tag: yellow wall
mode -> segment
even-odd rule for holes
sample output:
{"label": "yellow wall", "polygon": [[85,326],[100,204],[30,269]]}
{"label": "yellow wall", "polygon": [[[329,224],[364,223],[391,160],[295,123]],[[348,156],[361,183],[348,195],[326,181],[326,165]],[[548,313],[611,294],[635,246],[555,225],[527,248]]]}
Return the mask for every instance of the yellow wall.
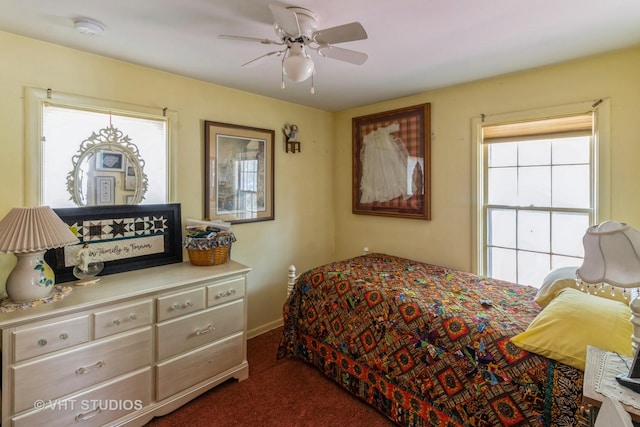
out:
{"label": "yellow wall", "polygon": [[[365,245],[372,251],[389,253],[469,271],[472,267],[472,204],[472,167],[474,148],[471,139],[471,119],[482,114],[487,115],[523,111],[606,98],[611,100],[611,219],[627,222],[640,229],[640,198],[637,193],[640,179],[640,47],[582,60],[470,83],[344,111],[335,115],[335,156],[333,165],[336,227],[336,258],[344,258],[359,253]],[[354,117],[422,103],[431,103],[431,161],[432,221],[427,221],[351,214],[351,121]]]}
{"label": "yellow wall", "polygon": [[[0,194],[0,218],[13,207],[24,206],[24,138],[23,91],[25,86],[47,88],[61,92],[175,110],[178,115],[178,175],[177,202],[182,203],[182,218],[203,218],[203,119],[275,130],[275,221],[234,225],[237,240],[232,249],[232,258],[253,267],[249,277],[248,328],[255,331],[281,321],[282,305],[286,296],[287,266],[295,263],[300,269],[333,259],[333,197],[329,183],[332,179],[332,115],[326,112],[226,88],[6,33],[0,32],[0,50],[2,57],[0,76],[0,179],[4,186]],[[301,153],[284,153],[282,128],[287,123],[297,123],[302,143]],[[0,255],[0,283],[3,284],[14,262],[14,255]]]}
{"label": "yellow wall", "polygon": [[[609,97],[611,101],[611,216],[640,228],[640,199],[636,194],[640,179],[640,82],[640,47],[568,63],[452,87],[333,114],[222,87],[9,34],[0,32],[0,50],[3,64],[0,70],[0,182],[4,183],[0,198],[0,217],[15,206],[24,206],[24,141],[23,88],[28,86],[173,110],[178,112],[178,177],[177,202],[181,202],[183,218],[202,218],[203,209],[203,119],[276,130],[275,171],[275,221],[235,225],[234,230],[238,239],[232,250],[233,258],[252,267],[249,285],[249,330],[256,334],[279,323],[286,290],[286,269],[292,263],[301,271],[331,260],[358,255],[365,245],[372,251],[386,252],[465,270],[471,269],[471,171],[472,167],[471,118],[479,116],[532,109]],[[431,155],[432,221],[425,221],[351,214],[351,117],[427,102],[431,103],[432,144]],[[284,153],[281,129],[285,123],[296,123],[300,129],[303,151],[298,154]],[[0,284],[15,261],[13,255],[0,255]]]}

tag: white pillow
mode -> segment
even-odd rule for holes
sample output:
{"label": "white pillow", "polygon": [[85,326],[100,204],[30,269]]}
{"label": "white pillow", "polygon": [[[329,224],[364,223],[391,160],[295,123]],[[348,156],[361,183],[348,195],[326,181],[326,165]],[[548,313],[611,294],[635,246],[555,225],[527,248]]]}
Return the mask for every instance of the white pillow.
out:
{"label": "white pillow", "polygon": [[[536,294],[535,301],[540,307],[546,307],[549,303],[557,294],[561,290],[568,287],[581,290],[576,283],[576,271],[578,267],[562,267],[552,270],[544,279],[542,285]],[[631,289],[626,291],[626,298],[623,288],[612,287],[606,283],[603,287],[600,285],[592,285],[590,293],[597,296],[622,302],[628,304],[630,301]]]}

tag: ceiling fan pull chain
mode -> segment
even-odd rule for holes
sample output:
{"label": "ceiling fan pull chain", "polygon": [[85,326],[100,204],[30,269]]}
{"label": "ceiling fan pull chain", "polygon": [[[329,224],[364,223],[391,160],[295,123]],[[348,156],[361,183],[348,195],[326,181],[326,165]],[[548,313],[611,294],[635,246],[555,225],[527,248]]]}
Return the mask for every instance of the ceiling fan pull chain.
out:
{"label": "ceiling fan pull chain", "polygon": [[285,90],[284,73],[284,58],[286,57],[286,53],[283,57],[282,61],[281,70],[281,89]]}
{"label": "ceiling fan pull chain", "polygon": [[310,93],[313,94],[315,93],[314,84],[315,69],[311,76],[311,86]]}

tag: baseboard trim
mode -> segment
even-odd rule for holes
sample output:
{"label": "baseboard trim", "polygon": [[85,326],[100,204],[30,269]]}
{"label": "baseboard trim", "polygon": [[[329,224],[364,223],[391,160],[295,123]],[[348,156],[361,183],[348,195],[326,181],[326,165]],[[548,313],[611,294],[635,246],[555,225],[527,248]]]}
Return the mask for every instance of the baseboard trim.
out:
{"label": "baseboard trim", "polygon": [[282,326],[284,324],[282,319],[276,320],[252,329],[247,331],[247,338],[249,339],[257,336]]}

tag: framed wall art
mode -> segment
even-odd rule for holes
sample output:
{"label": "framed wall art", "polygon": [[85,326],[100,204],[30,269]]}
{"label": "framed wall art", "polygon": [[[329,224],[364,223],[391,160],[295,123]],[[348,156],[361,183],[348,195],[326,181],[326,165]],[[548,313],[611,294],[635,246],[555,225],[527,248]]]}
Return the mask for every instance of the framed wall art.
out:
{"label": "framed wall art", "polygon": [[182,262],[183,258],[181,226],[181,204],[160,204],[158,205],[132,205],[98,206],[75,208],[62,208],[54,210],[80,240],[78,244],[47,251],[44,258],[54,271],[57,283],[75,280],[73,272],[78,250],[87,244],[90,257],[96,261],[101,261],[105,264],[101,275],[105,275],[167,264]]}
{"label": "framed wall art", "polygon": [[385,112],[352,118],[353,158],[353,166],[352,211],[355,214],[376,215],[431,220],[430,185],[430,103]]}
{"label": "framed wall art", "polygon": [[137,178],[134,165],[131,161],[127,160],[126,165],[125,171],[124,188],[125,191],[135,191],[137,184]]}
{"label": "framed wall art", "polygon": [[95,176],[96,185],[95,186],[96,190],[95,201],[95,205],[115,205],[115,177],[111,176]]}
{"label": "framed wall art", "polygon": [[205,121],[205,207],[204,218],[219,219],[233,223],[241,223],[270,220],[274,220],[274,130],[256,128],[209,121]]}
{"label": "framed wall art", "polygon": [[125,157],[123,152],[117,151],[100,150],[96,152],[96,170],[101,171],[106,171],[123,172],[125,167]]}

